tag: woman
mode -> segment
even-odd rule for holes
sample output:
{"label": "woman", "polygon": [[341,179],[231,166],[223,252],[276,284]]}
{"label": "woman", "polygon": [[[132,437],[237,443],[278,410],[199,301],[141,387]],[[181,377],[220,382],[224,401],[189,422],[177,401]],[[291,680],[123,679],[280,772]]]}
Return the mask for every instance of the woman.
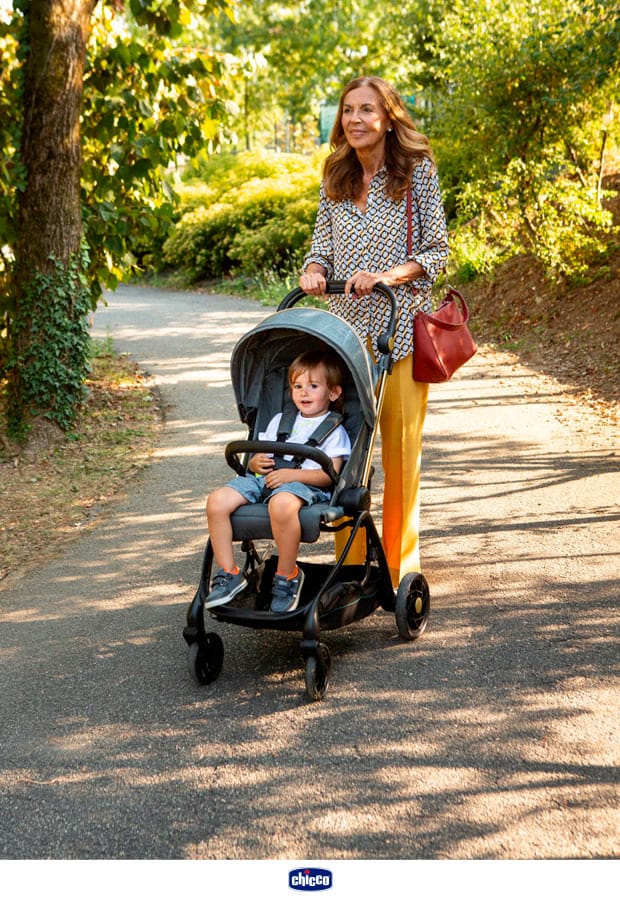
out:
{"label": "woman", "polygon": [[[330,299],[330,310],[345,319],[377,353],[376,338],[385,330],[390,311],[384,299],[372,292],[378,281],[391,287],[397,297],[399,314],[393,357],[395,364],[387,383],[380,423],[384,475],[383,542],[394,588],[407,572],[419,572],[419,487],[422,432],[429,386],[412,381],[413,315],[420,308],[430,311],[432,284],[445,266],[448,254],[447,229],[434,160],[427,138],[417,131],[399,95],[390,84],[377,77],[357,77],[343,91],[331,137],[332,151],[325,163],[317,217],[310,253],[306,257],[299,283],[302,290],[316,296],[324,295],[327,279],[346,279],[345,296]],[[408,253],[407,194],[412,189],[411,254]],[[353,563],[363,560],[365,547],[360,544],[347,560]]]}

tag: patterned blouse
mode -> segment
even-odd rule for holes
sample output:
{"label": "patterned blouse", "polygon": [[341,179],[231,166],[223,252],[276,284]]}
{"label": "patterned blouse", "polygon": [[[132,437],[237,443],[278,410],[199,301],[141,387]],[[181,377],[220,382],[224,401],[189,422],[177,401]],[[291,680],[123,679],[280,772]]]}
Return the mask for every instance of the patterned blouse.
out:
{"label": "patterned blouse", "polygon": [[[420,308],[430,311],[432,284],[445,266],[448,255],[448,240],[446,223],[436,170],[428,159],[424,158],[414,168],[412,179],[412,255],[407,253],[407,197],[397,202],[386,195],[387,172],[385,168],[380,169],[370,182],[366,212],[362,212],[352,200],[336,201],[328,199],[322,185],[311,249],[304,261],[303,268],[313,262],[323,265],[328,280],[346,280],[359,269],[376,273],[413,260],[418,262],[426,273],[407,284],[393,287],[399,310],[393,358],[399,361],[413,352],[413,314]],[[329,310],[344,319],[364,340],[370,335],[375,355],[377,337],[386,329],[389,318],[389,305],[381,295],[374,293],[358,300],[340,295],[330,295]]]}

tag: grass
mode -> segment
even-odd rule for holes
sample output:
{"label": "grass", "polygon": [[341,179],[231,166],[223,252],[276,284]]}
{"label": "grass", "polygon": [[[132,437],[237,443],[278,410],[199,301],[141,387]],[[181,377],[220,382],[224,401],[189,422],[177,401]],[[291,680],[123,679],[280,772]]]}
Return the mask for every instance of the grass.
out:
{"label": "grass", "polygon": [[[117,496],[129,479],[149,462],[162,422],[158,399],[149,380],[127,356],[115,354],[110,338],[93,344],[91,373],[87,381],[88,398],[73,429],[61,445],[33,460],[18,454],[7,442],[0,454],[0,539],[3,549],[0,561],[0,581],[17,572],[22,573],[32,565],[52,556],[66,543],[94,522],[112,497]],[[0,436],[3,432],[3,395],[0,391]]]}

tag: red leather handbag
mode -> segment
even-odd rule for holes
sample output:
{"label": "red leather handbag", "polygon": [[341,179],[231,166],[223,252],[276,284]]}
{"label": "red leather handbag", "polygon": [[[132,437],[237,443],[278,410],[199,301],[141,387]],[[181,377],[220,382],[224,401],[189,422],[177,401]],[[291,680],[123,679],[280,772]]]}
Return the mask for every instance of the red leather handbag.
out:
{"label": "red leather handbag", "polygon": [[477,346],[467,326],[469,315],[468,308],[461,294],[451,287],[438,309],[433,313],[417,312],[414,317],[413,380],[425,383],[435,383],[447,381],[453,373],[476,353]]}
{"label": "red leather handbag", "polygon": [[[476,353],[477,347],[467,325],[469,314],[466,302],[459,292],[450,287],[439,308],[433,313],[417,312],[414,317],[413,379],[418,382],[429,383],[437,383],[449,380],[453,373]],[[410,188],[407,195],[408,256],[412,256],[412,196]]]}

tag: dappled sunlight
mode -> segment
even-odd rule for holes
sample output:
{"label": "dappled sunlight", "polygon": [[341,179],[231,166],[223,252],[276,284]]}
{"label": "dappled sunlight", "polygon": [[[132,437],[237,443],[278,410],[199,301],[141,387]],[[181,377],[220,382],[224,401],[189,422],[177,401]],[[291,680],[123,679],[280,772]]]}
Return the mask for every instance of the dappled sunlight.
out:
{"label": "dappled sunlight", "polygon": [[[599,847],[613,840],[603,813],[616,780],[611,750],[606,760],[582,742],[588,718],[607,708],[612,725],[612,694],[593,677],[578,679],[592,666],[587,641],[553,643],[553,635],[590,619],[608,626],[606,653],[611,653],[611,607],[571,612],[561,603],[484,612],[484,598],[473,598],[466,608],[440,602],[433,613],[429,632],[414,646],[397,641],[392,615],[380,614],[324,637],[334,653],[334,682],[327,701],[309,707],[303,699],[303,672],[296,637],[223,629],[227,656],[219,682],[200,690],[184,674],[183,647],[169,628],[177,619],[179,609],[157,627],[131,626],[122,607],[108,609],[104,636],[89,639],[90,672],[66,647],[55,664],[66,697],[60,709],[47,709],[48,765],[29,768],[9,782],[11,791],[29,790],[34,802],[54,794],[67,810],[79,804],[84,784],[101,796],[126,797],[125,808],[134,828],[143,820],[143,810],[169,806],[172,791],[180,811],[191,794],[202,811],[205,837],[197,842],[195,822],[172,816],[167,840],[180,858],[222,858],[234,843],[236,858],[251,858],[280,834],[290,816],[298,822],[286,845],[292,857],[321,857],[327,845],[335,856],[358,858],[371,835],[385,837],[383,858],[413,858],[431,844],[454,859],[500,854],[504,837],[523,827],[522,856],[539,855],[546,825],[562,809],[565,827],[577,827],[575,797],[591,809]],[[132,673],[139,659],[154,664],[148,681],[136,680]],[[160,603],[174,602],[175,584],[159,585]],[[239,830],[240,811],[252,816],[252,828]],[[129,698],[120,705],[115,694],[130,685]],[[150,604],[149,588],[141,586],[139,601]],[[140,809],[133,810],[130,799],[140,791]],[[532,671],[532,660],[538,658],[545,671]],[[528,620],[528,640],[523,639],[523,618]],[[591,846],[586,835],[577,846]],[[98,694],[97,708],[87,697]]]}
{"label": "dappled sunlight", "polygon": [[228,441],[247,438],[247,428],[226,430],[216,429],[211,432],[197,434],[199,442],[182,446],[177,444],[173,447],[161,447],[156,449],[153,454],[154,459],[167,459],[181,457],[204,456],[206,445],[217,447],[220,451],[222,459],[224,459],[224,447]]}
{"label": "dappled sunlight", "polygon": [[[177,323],[172,299],[145,346],[139,319],[125,330],[126,344],[149,356],[166,400],[166,426],[151,466],[77,547],[2,597],[2,656],[11,687],[3,699],[4,831],[18,834],[25,807],[39,811],[28,820],[30,846],[50,857],[56,852],[50,837],[62,820],[64,847],[97,849],[103,833],[108,858],[139,858],[146,845],[152,858],[205,859],[299,858],[303,859],[532,858],[565,854],[602,856],[615,853],[618,727],[612,677],[617,658],[617,585],[608,575],[617,513],[608,487],[614,464],[608,448],[588,445],[554,415],[554,389],[531,396],[485,374],[481,356],[461,379],[433,389],[422,471],[422,562],[432,595],[428,628],[418,641],[401,641],[394,614],[379,610],[361,621],[320,635],[332,655],[331,683],[323,703],[307,701],[300,633],[240,628],[206,614],[205,627],[219,634],[225,648],[221,674],[213,684],[198,686],[189,675],[182,629],[199,580],[207,536],[203,501],[213,486],[230,477],[223,447],[246,432],[238,421],[227,369],[232,342],[265,314],[207,313],[208,299],[196,296],[196,334]],[[333,562],[332,536],[303,548],[301,558]],[[380,531],[383,478],[377,447],[372,512]],[[219,333],[213,354],[198,345],[205,327]],[[547,438],[539,440],[528,424],[540,414],[548,426]],[[495,408],[483,430],[475,407]],[[129,290],[126,302],[135,310],[141,299]]]}

